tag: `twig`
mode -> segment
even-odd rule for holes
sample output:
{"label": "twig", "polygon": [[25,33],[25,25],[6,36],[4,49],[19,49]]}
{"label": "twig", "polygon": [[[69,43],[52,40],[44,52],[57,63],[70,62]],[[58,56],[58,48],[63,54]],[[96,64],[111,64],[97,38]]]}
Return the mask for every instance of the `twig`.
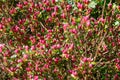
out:
{"label": "twig", "polygon": [[95,54],[94,60],[96,60],[96,59],[98,52],[98,51],[104,40],[107,34],[107,31],[102,38],[102,39],[99,45],[98,46],[96,51]]}
{"label": "twig", "polygon": [[105,8],[106,0],[104,0],[104,3],[102,11],[102,17],[103,19]]}

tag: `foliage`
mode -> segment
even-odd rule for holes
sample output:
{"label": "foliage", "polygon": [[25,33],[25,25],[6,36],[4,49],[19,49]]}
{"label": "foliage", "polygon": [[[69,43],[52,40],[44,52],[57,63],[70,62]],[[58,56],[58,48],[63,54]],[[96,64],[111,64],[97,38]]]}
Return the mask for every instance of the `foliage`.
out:
{"label": "foliage", "polygon": [[13,80],[39,80],[37,79],[46,80],[106,80],[112,80],[110,79],[119,80],[120,78],[120,7],[118,4],[111,2],[113,0],[10,0],[12,1],[6,0],[2,0],[0,8],[0,62],[0,71],[3,71],[4,75],[2,79]]}

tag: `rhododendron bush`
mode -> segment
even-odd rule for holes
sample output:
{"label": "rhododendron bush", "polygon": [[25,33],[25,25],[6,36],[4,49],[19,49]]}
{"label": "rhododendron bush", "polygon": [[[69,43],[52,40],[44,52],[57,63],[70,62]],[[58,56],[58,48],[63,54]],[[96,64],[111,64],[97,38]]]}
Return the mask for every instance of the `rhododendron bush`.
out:
{"label": "rhododendron bush", "polygon": [[0,76],[1,80],[119,80],[120,78],[120,6],[116,3],[111,0],[2,0],[0,6]]}

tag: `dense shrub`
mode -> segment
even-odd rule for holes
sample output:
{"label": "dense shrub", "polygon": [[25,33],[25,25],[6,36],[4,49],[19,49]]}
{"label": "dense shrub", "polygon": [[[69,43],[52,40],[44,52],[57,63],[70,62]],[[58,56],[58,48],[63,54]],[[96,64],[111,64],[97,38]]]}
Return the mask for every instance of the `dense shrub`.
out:
{"label": "dense shrub", "polygon": [[0,15],[0,62],[1,60],[0,66],[0,70],[5,74],[3,80],[32,80],[30,79],[36,80],[40,79],[45,80],[106,80],[112,80],[110,79],[119,80],[120,78],[120,6],[116,3],[112,3],[111,0],[72,0],[20,0],[16,0],[10,1],[4,0],[1,2]]}

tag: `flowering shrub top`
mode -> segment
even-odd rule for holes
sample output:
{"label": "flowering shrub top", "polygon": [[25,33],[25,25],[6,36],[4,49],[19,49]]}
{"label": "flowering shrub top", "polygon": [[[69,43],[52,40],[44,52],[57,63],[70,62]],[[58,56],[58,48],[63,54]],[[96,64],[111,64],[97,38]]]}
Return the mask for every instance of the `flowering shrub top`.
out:
{"label": "flowering shrub top", "polygon": [[0,69],[7,74],[3,79],[12,80],[32,80],[30,79],[36,80],[40,79],[45,80],[92,80],[104,80],[104,79],[108,80],[110,79],[119,80],[120,72],[120,8],[117,4],[107,0],[100,1],[96,0],[73,0],[73,2],[68,0],[28,0],[23,0],[19,1],[4,1],[0,9],[0,58],[1,62],[0,65]]}

